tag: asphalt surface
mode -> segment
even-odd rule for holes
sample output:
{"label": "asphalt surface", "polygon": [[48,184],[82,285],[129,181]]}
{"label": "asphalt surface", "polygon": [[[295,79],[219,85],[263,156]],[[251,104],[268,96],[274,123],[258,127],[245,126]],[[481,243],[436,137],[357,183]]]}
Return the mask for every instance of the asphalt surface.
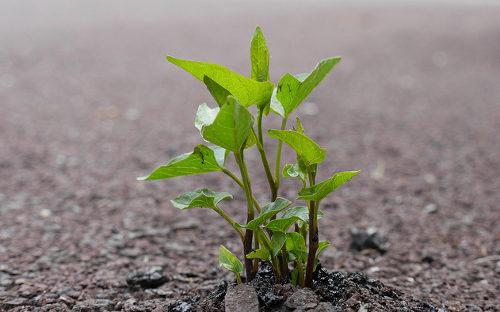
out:
{"label": "asphalt surface", "polygon": [[[322,58],[341,54],[344,59],[299,110],[306,131],[330,151],[320,177],[326,178],[332,171],[361,169],[363,174],[324,203],[326,216],[320,225],[321,236],[332,240],[333,249],[325,255],[325,267],[362,272],[450,310],[471,309],[494,310],[498,305],[500,258],[499,234],[500,168],[500,7],[462,4],[347,4],[320,2],[305,5],[297,2],[196,4],[161,3],[139,6],[132,3],[19,2],[7,4],[0,16],[0,245],[0,307],[23,310],[22,305],[41,306],[51,304],[69,308],[91,299],[109,300],[116,310],[129,300],[151,305],[200,289],[208,289],[226,275],[217,268],[217,246],[222,243],[237,250],[237,240],[228,227],[208,211],[182,213],[171,207],[168,198],[203,185],[237,194],[227,209],[239,216],[244,205],[243,194],[225,178],[214,175],[152,183],[137,182],[134,178],[201,142],[192,121],[198,104],[212,101],[202,85],[164,60],[165,54],[220,63],[246,74],[250,72],[248,49],[254,26],[262,26],[271,50],[271,78],[276,82],[283,73],[308,72]],[[125,274],[147,265],[162,265],[171,280],[156,292],[125,293]],[[349,227],[377,227],[391,244],[385,255],[350,252]],[[254,188],[258,198],[266,200],[266,180],[257,178]],[[255,175],[262,173],[256,152],[249,152],[250,168]],[[294,183],[286,182],[281,196],[295,196]],[[265,125],[276,128],[278,120],[272,117]]]}

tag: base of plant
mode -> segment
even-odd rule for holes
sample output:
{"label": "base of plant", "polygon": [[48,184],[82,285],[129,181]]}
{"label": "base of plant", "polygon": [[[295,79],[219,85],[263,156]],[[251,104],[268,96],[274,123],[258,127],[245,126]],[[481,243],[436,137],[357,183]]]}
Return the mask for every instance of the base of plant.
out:
{"label": "base of plant", "polygon": [[[379,281],[371,279],[359,272],[331,272],[326,270],[319,265],[314,275],[313,288],[300,288],[287,283],[283,284],[276,283],[270,264],[264,263],[255,278],[247,284],[256,290],[260,312],[261,311],[359,311],[363,307],[368,311],[439,311],[432,303],[412,297],[395,288],[385,285]],[[224,282],[204,297],[186,298],[179,300],[169,306],[169,311],[224,311],[226,295],[230,287],[237,287],[235,283]],[[242,299],[242,305],[248,305],[247,298]],[[233,302],[239,298],[230,298]]]}

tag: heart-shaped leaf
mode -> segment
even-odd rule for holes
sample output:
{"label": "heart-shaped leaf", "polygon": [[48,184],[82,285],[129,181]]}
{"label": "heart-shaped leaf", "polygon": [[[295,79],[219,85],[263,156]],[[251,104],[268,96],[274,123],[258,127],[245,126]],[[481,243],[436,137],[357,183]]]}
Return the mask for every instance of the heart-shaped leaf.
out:
{"label": "heart-shaped leaf", "polygon": [[238,151],[247,140],[250,134],[253,123],[253,116],[248,110],[237,102],[236,98],[229,96],[226,103],[220,109],[214,121],[210,124],[202,127],[202,135],[205,140],[231,151]]}
{"label": "heart-shaped leaf", "polygon": [[221,171],[225,161],[226,152],[223,148],[217,147],[208,147],[204,145],[199,145],[195,147],[194,151],[190,153],[186,153],[176,157],[166,164],[157,168],[148,176],[138,178],[138,180],[152,180],[167,179],[176,177],[207,173],[217,171]]}
{"label": "heart-shaped leaf", "polygon": [[219,209],[218,205],[222,200],[231,199],[233,198],[232,195],[226,192],[215,192],[205,188],[201,188],[203,189],[199,189],[185,193],[172,200],[171,201],[174,207],[181,209],[202,208]]}
{"label": "heart-shaped leaf", "polygon": [[311,187],[303,188],[301,191],[300,189],[298,199],[319,201],[321,200],[341,186],[350,180],[361,171],[347,171],[345,172],[341,172],[335,173],[332,177],[317,184]]}
{"label": "heart-shaped leaf", "polygon": [[286,238],[286,236],[284,233],[278,232],[274,232],[272,235],[271,242],[271,246],[273,254],[275,257],[277,255],[283,246],[285,242]]}
{"label": "heart-shaped leaf", "polygon": [[270,137],[278,139],[289,145],[297,154],[304,162],[307,165],[317,164],[323,162],[326,157],[326,150],[322,148],[313,140],[304,134],[297,131],[291,130],[283,130],[269,129],[268,133]]}
{"label": "heart-shaped leaf", "polygon": [[270,54],[266,42],[265,38],[260,27],[257,27],[255,31],[251,42],[250,55],[252,67],[252,71],[251,76],[253,80],[260,81],[269,81],[269,62]]}
{"label": "heart-shaped leaf", "polygon": [[249,106],[255,104],[259,106],[268,104],[273,91],[273,85],[270,81],[261,82],[248,78],[221,65],[195,61],[178,59],[171,56],[167,56],[167,60],[185,70],[191,74],[200,81],[204,81],[204,77],[207,76],[238,99],[242,106]]}
{"label": "heart-shaped leaf", "polygon": [[256,258],[265,261],[269,259],[270,257],[269,251],[267,249],[263,248],[260,248],[247,254],[246,257],[249,259],[254,259]]}
{"label": "heart-shaped leaf", "polygon": [[219,113],[220,109],[219,107],[214,108],[210,108],[206,103],[202,103],[198,108],[196,113],[195,120],[195,127],[201,132],[203,126],[209,125],[213,123],[218,113]]}
{"label": "heart-shaped leaf", "polygon": [[308,207],[304,206],[295,206],[285,210],[280,219],[289,219],[294,217],[306,223],[308,222],[309,214],[309,212]]}
{"label": "heart-shaped leaf", "polygon": [[209,77],[208,76],[204,76],[203,81],[207,87],[207,88],[215,100],[219,107],[223,106],[226,102],[229,95],[233,95],[230,92],[213,80]]}
{"label": "heart-shaped leaf", "polygon": [[[195,127],[201,132],[204,126],[210,125],[214,122],[217,115],[221,108],[210,108],[206,103],[202,103],[198,108],[195,119]],[[252,131],[249,135],[245,144],[245,149],[249,148],[256,144],[257,140],[253,132]]]}
{"label": "heart-shaped leaf", "polygon": [[299,261],[304,262],[307,260],[308,253],[304,238],[300,233],[295,232],[291,232],[286,234],[286,243],[285,241],[286,248],[288,252],[293,254]]}
{"label": "heart-shaped leaf", "polygon": [[283,198],[278,198],[273,202],[269,203],[262,207],[262,211],[258,217],[250,221],[245,227],[254,230],[269,219],[290,205],[292,203],[288,200]]}
{"label": "heart-shaped leaf", "polygon": [[291,225],[292,225],[300,219],[296,217],[292,217],[288,218],[281,218],[270,221],[265,227],[273,232],[283,233],[287,233],[287,232]]}
{"label": "heart-shaped leaf", "polygon": [[331,70],[341,59],[340,57],[333,57],[321,61],[310,74],[303,74],[294,76],[288,73],[283,76],[274,91],[271,100],[271,107],[273,111],[286,118],[293,112],[312,91],[326,76]]}
{"label": "heart-shaped leaf", "polygon": [[243,266],[240,260],[230,251],[228,249],[221,245],[219,249],[219,266],[224,268],[238,275],[243,273]]}
{"label": "heart-shaped leaf", "polygon": [[271,109],[283,117],[288,117],[292,110],[291,105],[297,92],[300,87],[301,83],[298,79],[287,72],[280,80],[277,87],[273,91],[271,98],[270,105]]}

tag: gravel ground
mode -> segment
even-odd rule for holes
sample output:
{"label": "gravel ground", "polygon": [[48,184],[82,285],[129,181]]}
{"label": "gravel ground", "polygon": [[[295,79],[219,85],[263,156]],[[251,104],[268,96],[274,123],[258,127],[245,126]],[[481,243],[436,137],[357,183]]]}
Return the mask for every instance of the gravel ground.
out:
{"label": "gravel ground", "polygon": [[[27,311],[100,309],[134,311],[160,311],[179,296],[204,293],[229,276],[217,268],[217,246],[222,243],[238,251],[237,239],[230,229],[210,211],[179,213],[167,201],[176,194],[205,185],[237,194],[226,209],[239,216],[245,203],[242,193],[225,178],[214,175],[152,183],[134,180],[175,155],[189,151],[200,141],[191,121],[198,105],[210,98],[203,86],[164,60],[164,54],[223,63],[242,72],[249,72],[248,50],[250,37],[256,24],[262,25],[272,53],[271,75],[275,82],[286,70],[296,73],[310,70],[319,59],[333,55],[344,55],[343,61],[299,110],[306,130],[330,151],[321,178],[336,170],[362,169],[362,175],[324,202],[325,217],[320,224],[320,234],[335,246],[322,258],[324,267],[337,270],[359,271],[450,311],[495,311],[499,304],[500,248],[499,244],[500,134],[500,7],[457,5],[343,5],[318,1],[308,6],[294,2],[220,4],[160,4],[140,8],[111,1],[98,7],[87,1],[78,4],[27,2],[6,5],[0,18],[0,99],[0,310]],[[386,253],[350,252],[350,227],[375,227],[390,243]],[[127,274],[154,266],[162,266],[168,281],[157,289],[140,290],[126,287]],[[247,155],[253,175],[262,173],[255,150]],[[257,179],[253,188],[265,201],[265,179]],[[287,181],[281,195],[295,196],[293,181]],[[272,117],[265,126],[276,127],[278,120]]]}

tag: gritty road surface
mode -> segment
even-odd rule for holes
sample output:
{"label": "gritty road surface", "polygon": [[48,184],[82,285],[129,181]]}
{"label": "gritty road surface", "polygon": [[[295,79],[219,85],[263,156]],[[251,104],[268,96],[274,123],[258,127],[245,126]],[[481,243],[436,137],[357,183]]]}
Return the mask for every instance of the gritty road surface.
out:
{"label": "gritty road surface", "polygon": [[[338,54],[345,58],[299,110],[306,131],[330,151],[321,178],[335,171],[361,169],[363,174],[323,202],[325,217],[320,223],[320,236],[331,240],[334,247],[324,254],[323,263],[326,268],[362,272],[420,298],[426,298],[447,310],[492,311],[498,306],[500,263],[500,164],[500,7],[457,5],[343,5],[318,1],[306,6],[297,2],[201,4],[159,4],[139,8],[113,1],[102,6],[61,2],[50,5],[24,1],[9,5],[0,15],[0,83],[0,310],[32,311],[36,307],[68,309],[94,306],[112,310],[152,310],[183,295],[207,291],[228,276],[217,267],[217,247],[221,243],[238,252],[238,237],[211,211],[182,212],[174,209],[167,200],[179,193],[207,185],[216,190],[229,190],[237,197],[224,208],[241,218],[245,203],[243,194],[226,178],[215,175],[151,183],[139,182],[134,179],[201,142],[193,125],[193,116],[200,102],[213,103],[202,85],[164,60],[165,54],[220,63],[249,74],[249,41],[255,25],[262,26],[271,50],[271,76],[275,82],[286,72],[299,73],[311,70],[319,59]],[[391,243],[386,254],[370,252],[352,253],[349,248],[351,227],[374,227]],[[127,287],[126,278],[131,271],[153,266],[162,266],[169,281],[157,289],[133,291]],[[257,178],[253,188],[263,202],[267,197],[266,180]],[[252,174],[263,176],[256,152],[248,153]],[[281,196],[295,197],[294,181],[285,181]],[[265,126],[277,127],[278,119],[271,116]],[[266,146],[273,151],[273,141]]]}

